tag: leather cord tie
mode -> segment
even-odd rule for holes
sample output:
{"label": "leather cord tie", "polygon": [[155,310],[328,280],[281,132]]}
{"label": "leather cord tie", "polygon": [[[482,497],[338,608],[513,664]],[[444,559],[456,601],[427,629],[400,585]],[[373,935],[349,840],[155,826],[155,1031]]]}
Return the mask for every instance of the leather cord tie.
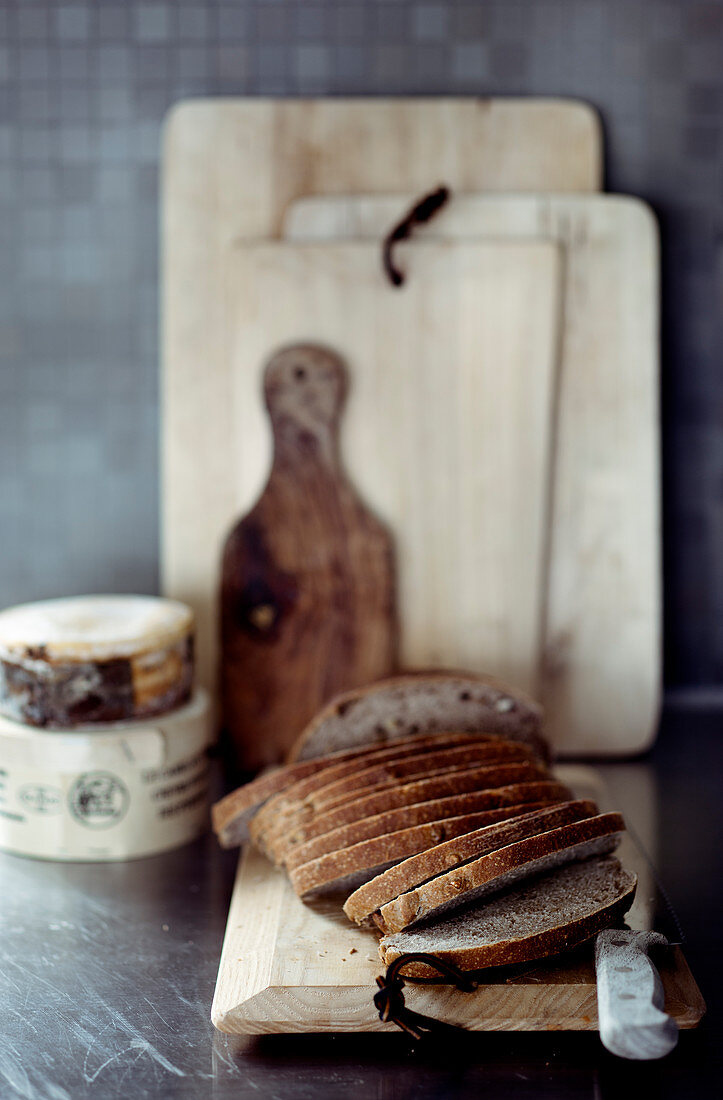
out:
{"label": "leather cord tie", "polygon": [[393,255],[394,245],[398,242],[409,238],[417,225],[428,222],[448,200],[450,196],[450,189],[445,186],[440,186],[434,191],[426,195],[415,204],[395,227],[393,227],[384,239],[382,253],[383,268],[393,286],[398,287],[404,283],[405,279],[404,273],[396,266]]}
{"label": "leather cord tie", "polygon": [[[427,1033],[466,1030],[460,1026],[447,1023],[413,1011],[406,1006],[402,990],[405,982],[422,985],[454,984],[461,992],[473,992],[478,984],[452,964],[426,953],[409,953],[400,956],[390,964],[385,975],[377,977],[378,992],[373,997],[381,1021],[394,1023],[415,1040],[419,1040]],[[442,977],[405,977],[400,973],[404,966],[414,962],[422,963],[437,971]]]}

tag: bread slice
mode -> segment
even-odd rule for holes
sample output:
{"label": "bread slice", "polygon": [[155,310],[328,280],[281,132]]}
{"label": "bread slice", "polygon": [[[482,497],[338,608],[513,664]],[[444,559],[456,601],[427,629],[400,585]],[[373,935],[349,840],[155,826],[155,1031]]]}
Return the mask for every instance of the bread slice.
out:
{"label": "bread slice", "polygon": [[[342,825],[400,806],[469,791],[476,791],[542,779],[537,767],[527,762],[504,765],[497,765],[453,771],[377,790],[334,807],[309,819],[274,837],[267,844],[266,851],[277,861],[283,860],[285,853],[293,846]],[[255,818],[250,824],[251,835],[255,838]]]}
{"label": "bread slice", "polygon": [[[527,746],[497,739],[479,742],[475,741],[430,752],[380,762],[353,772],[336,781],[322,786],[302,799],[294,799],[290,790],[282,799],[276,800],[273,807],[269,804],[257,824],[256,835],[268,826],[270,832],[283,832],[294,824],[311,818],[353,798],[403,782],[451,771],[464,770],[474,766],[488,766],[530,762],[540,776],[544,773]],[[276,811],[273,820],[271,816],[272,809]]]}
{"label": "bread slice", "polygon": [[338,827],[293,847],[286,855],[285,862],[288,870],[329,853],[387,833],[391,833],[427,823],[440,821],[459,816],[484,816],[478,827],[520,815],[553,803],[570,799],[570,791],[559,782],[546,780],[460,794],[402,806]]}
{"label": "bread slice", "polygon": [[237,846],[248,839],[248,823],[253,815],[270,799],[295,782],[323,769],[327,758],[318,758],[304,763],[276,768],[259,776],[255,779],[231,792],[214,804],[211,809],[212,825],[222,847],[229,848]]}
{"label": "bread slice", "polygon": [[474,902],[508,887],[521,879],[528,878],[564,864],[607,853],[616,848],[625,825],[620,813],[606,813],[558,828],[514,843],[456,867],[397,897],[380,908],[373,919],[384,933],[397,932],[423,921],[437,921],[453,909]]}
{"label": "bread slice", "polygon": [[[268,837],[288,830],[290,818],[302,812],[307,815],[329,809],[339,801],[348,801],[350,789],[356,798],[363,791],[368,791],[396,781],[392,769],[398,766],[409,775],[422,775],[463,766],[460,761],[468,760],[470,764],[487,756],[493,761],[507,756],[512,760],[529,758],[527,747],[486,735],[445,733],[409,739],[396,745],[388,745],[321,771],[286,788],[260,808],[254,820],[252,835],[255,843],[262,849],[267,849]],[[458,758],[441,757],[441,764],[436,759],[439,755],[454,749],[459,750]]]}
{"label": "bread slice", "polygon": [[[403,954],[421,952],[428,953],[452,963],[464,970],[474,970],[535,960],[567,950],[591,938],[604,928],[614,926],[632,905],[637,881],[636,876],[625,871],[616,858],[608,857],[569,865],[492,899],[483,905],[465,908],[443,920],[407,931],[387,935],[380,941],[379,954],[386,965]],[[432,972],[422,964],[410,963],[403,971],[410,976],[426,977]]]}
{"label": "bread slice", "polygon": [[481,731],[528,743],[542,759],[548,760],[549,748],[540,734],[542,715],[541,707],[530,698],[499,680],[460,672],[433,671],[398,675],[337,696],[309,723],[292,747],[288,761],[300,761],[355,746],[368,745],[371,741],[388,742],[414,734],[450,729],[472,732]]}
{"label": "bread slice", "polygon": [[[468,829],[456,828],[455,822],[464,823],[479,815],[426,825],[358,844],[351,848],[300,867],[292,881],[298,893],[297,881],[308,889],[319,888],[325,874],[329,881],[337,863],[340,872],[347,867],[369,868],[376,854],[388,856],[389,869],[373,877],[370,873],[359,879],[363,884],[348,897],[344,905],[344,910],[349,919],[359,924],[371,922],[372,914],[386,904],[436,876],[487,853],[597,814],[598,810],[593,801],[579,800],[560,803],[543,809],[526,813],[507,822]],[[428,830],[431,837],[436,829],[440,835],[439,841],[423,844],[424,830]],[[376,863],[381,864],[384,860],[377,858]]]}
{"label": "bread slice", "polygon": [[[358,924],[368,921],[374,911],[387,901],[433,876],[464,861],[528,837],[594,814],[598,811],[593,802],[567,802],[537,813],[526,814],[510,823],[479,826],[475,819],[485,815],[470,815],[427,824],[375,838],[329,854],[299,866],[289,872],[292,885],[300,897],[358,887],[343,906],[347,916]],[[416,865],[409,882],[403,871],[398,877],[398,889],[393,886],[395,872],[410,864]]]}
{"label": "bread slice", "polygon": [[365,747],[351,749],[300,763],[274,768],[226,795],[212,807],[212,825],[223,847],[234,847],[248,839],[248,822],[264,805],[277,798],[281,804],[280,795],[293,790],[296,797],[379,760],[401,757],[437,749],[444,746],[468,743],[473,736],[479,740],[493,741],[492,735],[442,732],[427,736],[411,737],[392,745],[379,746],[375,743]]}

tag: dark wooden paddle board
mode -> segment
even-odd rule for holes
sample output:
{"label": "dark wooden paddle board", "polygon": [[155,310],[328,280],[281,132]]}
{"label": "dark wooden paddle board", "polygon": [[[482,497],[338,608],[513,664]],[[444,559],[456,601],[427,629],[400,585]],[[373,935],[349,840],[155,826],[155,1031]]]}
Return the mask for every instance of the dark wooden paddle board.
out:
{"label": "dark wooden paddle board", "polygon": [[304,725],[331,696],[389,673],[395,665],[397,639],[392,541],[386,529],[361,501],[342,469],[339,450],[339,422],[347,386],[346,370],[337,354],[312,344],[286,347],[271,358],[264,373],[264,393],[274,435],[273,463],[266,487],[253,509],[233,528],[224,546],[221,588],[221,694],[223,723],[240,768],[250,771],[281,760]]}

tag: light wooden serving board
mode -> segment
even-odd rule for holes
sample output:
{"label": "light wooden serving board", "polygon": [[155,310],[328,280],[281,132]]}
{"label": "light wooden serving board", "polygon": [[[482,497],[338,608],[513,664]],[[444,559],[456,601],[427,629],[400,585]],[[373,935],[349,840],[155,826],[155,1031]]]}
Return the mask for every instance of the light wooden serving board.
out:
{"label": "light wooden serving board", "polygon": [[240,514],[231,455],[218,441],[229,437],[231,416],[225,387],[214,382],[227,360],[224,277],[229,250],[242,239],[279,237],[287,203],[304,194],[410,191],[420,194],[443,181],[456,190],[553,190],[588,193],[600,188],[602,159],[599,121],[591,107],[571,101],[523,99],[372,99],[302,100],[193,100],[174,107],[166,127],[163,174],[163,223],[162,530],[161,567],[163,591],[191,604],[196,614],[200,682],[213,690],[216,682],[217,625],[216,600],[221,536]]}
{"label": "light wooden serving board", "polygon": [[[393,1027],[380,1021],[373,1003],[376,976],[385,972],[377,951],[378,939],[374,932],[353,927],[340,909],[344,898],[329,898],[313,907],[298,900],[285,875],[250,847],[242,855],[231,902],[211,1017],[217,1029],[232,1034],[394,1031]],[[475,1030],[597,1030],[596,989],[591,947],[584,947],[566,957],[487,972],[475,993],[462,993],[451,987],[405,987],[405,1001],[411,1009]],[[674,948],[659,965],[666,996],[666,1008],[682,1028],[695,1027],[706,1009],[680,948]],[[652,892],[651,868],[626,836],[617,854],[625,866],[639,874],[635,905],[643,914]],[[604,793],[590,768],[560,769],[560,779],[573,785],[578,796],[594,796],[604,806]]]}
{"label": "light wooden serving board", "polygon": [[[399,250],[408,275],[403,288],[392,288],[381,269],[375,243],[303,244],[247,243],[230,257],[227,306],[232,354],[226,373],[217,370],[215,385],[226,386],[226,401],[232,417],[228,434],[217,433],[215,443],[229,456],[238,510],[246,511],[261,490],[270,464],[270,434],[259,396],[261,370],[269,349],[311,338],[341,354],[349,370],[350,392],[342,425],[342,460],[362,498],[394,534],[402,667],[451,666],[490,671],[531,692],[537,691],[552,411],[559,317],[559,253],[552,242],[411,242]],[[203,535],[214,547],[220,533],[203,512]]]}
{"label": "light wooden serving board", "polygon": [[[472,196],[459,194],[418,234],[419,240],[521,239],[542,238],[558,242],[564,252],[561,357],[556,400],[555,451],[551,498],[549,562],[544,583],[546,604],[540,695],[545,708],[547,734],[559,754],[631,754],[647,748],[655,733],[659,708],[661,655],[660,497],[658,383],[658,233],[649,209],[637,200],[619,196]],[[289,207],[284,234],[291,240],[381,239],[413,201],[410,195],[319,197],[298,200]]]}

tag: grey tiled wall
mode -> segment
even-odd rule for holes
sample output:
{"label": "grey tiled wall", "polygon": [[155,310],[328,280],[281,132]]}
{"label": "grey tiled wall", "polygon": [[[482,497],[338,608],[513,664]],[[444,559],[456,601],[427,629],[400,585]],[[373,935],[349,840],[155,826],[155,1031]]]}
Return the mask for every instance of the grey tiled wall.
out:
{"label": "grey tiled wall", "polygon": [[157,198],[159,132],[165,110],[180,97],[224,94],[553,94],[586,98],[601,111],[606,129],[608,189],[638,194],[652,202],[662,223],[664,248],[664,339],[666,640],[668,681],[677,684],[723,683],[723,397],[721,311],[723,304],[723,136],[723,2],[719,0],[503,0],[413,3],[408,0],[253,0],[139,2],[0,0],[0,604],[85,590],[154,591],[158,585],[157,340]]}

